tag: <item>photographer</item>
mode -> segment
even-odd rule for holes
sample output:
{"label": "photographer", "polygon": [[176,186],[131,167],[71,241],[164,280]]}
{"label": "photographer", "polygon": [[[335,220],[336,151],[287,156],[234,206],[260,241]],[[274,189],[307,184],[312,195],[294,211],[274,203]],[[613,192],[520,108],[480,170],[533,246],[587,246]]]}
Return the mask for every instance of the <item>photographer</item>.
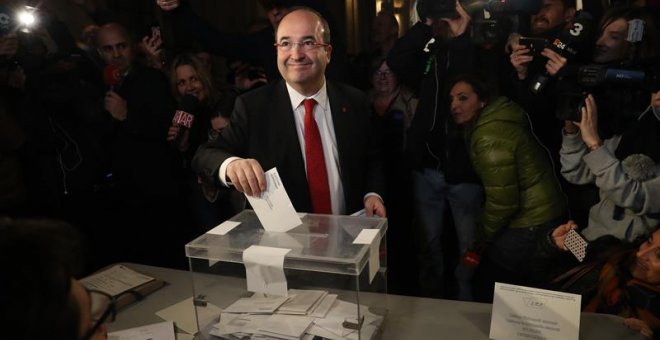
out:
{"label": "photographer", "polygon": [[637,237],[651,231],[660,221],[660,174],[660,89],[652,93],[650,106],[640,115],[638,119],[627,127],[623,133],[604,140],[600,136],[598,129],[598,112],[595,98],[589,94],[582,109],[582,118],[580,123],[566,121],[564,131],[562,148],[560,152],[563,176],[570,182],[576,184],[596,183],[600,191],[600,201],[590,209],[588,225],[583,234],[590,240],[606,235],[613,235],[619,239],[631,241]]}
{"label": "photographer", "polygon": [[[660,56],[660,36],[656,25],[652,18],[643,8],[633,7],[619,7],[609,10],[603,17],[600,24],[600,36],[596,42],[593,58],[594,63],[608,69],[637,69],[644,68],[643,64]],[[640,112],[644,110],[648,93],[640,86],[623,82],[620,85],[617,79],[607,79],[603,82],[596,85],[593,90],[589,90],[595,97],[600,108],[600,123],[599,128],[603,137],[607,138],[615,134],[621,134],[627,126],[636,120]]]}
{"label": "photographer", "polygon": [[[449,80],[459,74],[473,72],[476,67],[476,50],[469,33],[471,18],[457,1],[452,5],[451,1],[434,2],[428,1],[418,3],[417,9],[422,20],[415,25],[395,44],[387,58],[387,63],[403,84],[419,89],[419,102],[408,135],[406,154],[409,166],[413,169],[413,192],[418,238],[416,246],[420,263],[420,285],[423,296],[442,297],[443,270],[444,264],[442,235],[444,227],[445,209],[450,206],[458,237],[459,251],[465,251],[471,243],[482,201],[482,190],[477,177],[472,168],[461,130],[451,121],[447,97]],[[458,297],[462,300],[472,300],[469,270],[457,269],[459,292]]]}
{"label": "photographer", "polygon": [[[530,44],[521,44],[524,40],[514,35],[510,40],[511,51],[510,61],[515,71],[512,98],[517,102],[529,113],[533,130],[543,145],[549,149],[554,159],[560,146],[560,141],[556,132],[560,127],[560,121],[555,118],[555,114],[557,102],[557,92],[554,81],[560,69],[567,64],[568,59],[549,47],[551,42],[562,36],[566,29],[570,27],[576,13],[576,0],[544,0],[542,8],[539,12],[531,16],[531,36],[537,40],[547,42],[538,47]],[[538,77],[546,77],[544,88],[533,89],[533,84],[539,81]]]}

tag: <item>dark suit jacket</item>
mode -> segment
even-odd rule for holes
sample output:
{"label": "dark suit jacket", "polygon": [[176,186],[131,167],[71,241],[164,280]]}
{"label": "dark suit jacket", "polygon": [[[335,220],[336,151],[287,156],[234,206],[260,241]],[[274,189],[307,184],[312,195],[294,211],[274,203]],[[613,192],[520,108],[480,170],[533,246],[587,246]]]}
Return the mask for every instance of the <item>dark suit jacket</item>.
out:
{"label": "dark suit jacket", "polygon": [[[296,130],[294,115],[284,80],[280,80],[247,93],[237,98],[230,125],[222,131],[221,137],[199,148],[193,160],[193,167],[198,174],[209,180],[217,177],[220,164],[231,156],[256,159],[265,171],[276,166],[296,211],[307,212],[312,211],[303,158]],[[346,212],[351,213],[363,208],[363,196],[369,192],[382,193],[383,180],[378,143],[371,132],[370,115],[365,95],[360,91],[349,86],[327,82],[327,91],[330,104],[338,150],[340,176],[344,189]]]}

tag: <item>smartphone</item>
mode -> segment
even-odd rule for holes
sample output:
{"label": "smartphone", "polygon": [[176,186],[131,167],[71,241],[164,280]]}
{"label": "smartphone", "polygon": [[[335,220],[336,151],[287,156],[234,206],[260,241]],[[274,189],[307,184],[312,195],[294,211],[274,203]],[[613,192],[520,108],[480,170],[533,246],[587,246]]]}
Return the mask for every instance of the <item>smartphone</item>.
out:
{"label": "smartphone", "polygon": [[520,37],[519,40],[519,44],[525,46],[530,49],[529,55],[539,55],[544,48],[548,47],[548,42],[546,39],[542,38]]}
{"label": "smartphone", "polygon": [[151,33],[152,37],[160,37],[161,35],[161,31],[160,26],[151,26]]}
{"label": "smartphone", "polygon": [[572,229],[567,233],[564,243],[567,248],[576,258],[579,262],[583,262],[586,255],[586,249],[588,245],[587,241],[582,237],[579,233]]}

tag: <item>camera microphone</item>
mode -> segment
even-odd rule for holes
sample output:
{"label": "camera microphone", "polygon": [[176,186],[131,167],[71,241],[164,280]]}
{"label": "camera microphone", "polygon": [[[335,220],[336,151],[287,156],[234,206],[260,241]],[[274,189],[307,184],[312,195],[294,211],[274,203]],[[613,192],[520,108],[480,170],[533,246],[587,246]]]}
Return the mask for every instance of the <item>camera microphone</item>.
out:
{"label": "camera microphone", "polygon": [[[567,59],[567,63],[575,62],[579,58],[585,55],[586,53],[593,44],[595,29],[593,17],[585,11],[580,11],[576,13],[571,25],[560,34],[557,38],[550,42],[549,48],[563,57]],[[530,91],[535,94],[542,92],[552,76],[546,70],[537,75],[530,84]]]}

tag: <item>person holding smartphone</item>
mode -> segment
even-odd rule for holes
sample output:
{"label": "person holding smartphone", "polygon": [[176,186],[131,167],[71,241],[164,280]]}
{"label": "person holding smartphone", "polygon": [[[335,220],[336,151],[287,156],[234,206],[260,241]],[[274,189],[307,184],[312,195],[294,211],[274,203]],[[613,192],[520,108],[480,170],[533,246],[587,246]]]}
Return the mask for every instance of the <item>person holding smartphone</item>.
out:
{"label": "person holding smartphone", "polygon": [[0,326],[3,330],[3,338],[17,340],[27,340],[44,338],[80,340],[108,340],[106,324],[114,319],[113,304],[108,300],[93,298],[96,294],[86,289],[76,277],[82,264],[80,258],[82,251],[81,237],[71,225],[59,221],[44,219],[12,219],[0,216],[0,277],[0,289],[4,292],[0,296]]}
{"label": "person holding smartphone", "polygon": [[537,260],[543,260],[547,264],[539,272],[537,278],[547,278],[545,282],[539,285],[543,288],[581,294],[582,312],[611,314],[621,316],[625,325],[638,332],[647,339],[656,339],[660,331],[660,245],[660,226],[656,225],[647,233],[641,235],[633,241],[623,241],[610,236],[602,236],[587,244],[585,261],[578,263],[568,252],[565,242],[567,235],[578,227],[572,220],[550,231],[546,237],[539,239]]}
{"label": "person holding smartphone", "polygon": [[593,183],[598,187],[600,194],[600,201],[591,207],[589,214],[589,222],[583,233],[588,239],[592,240],[604,235],[611,235],[622,240],[632,241],[639,236],[648,233],[660,222],[660,185],[660,88],[650,94],[650,106],[624,132],[607,139],[601,138],[598,127],[598,109],[595,98],[591,95],[586,98],[580,122],[566,121],[563,136],[563,144],[560,151],[563,177],[570,182],[579,185]]}

